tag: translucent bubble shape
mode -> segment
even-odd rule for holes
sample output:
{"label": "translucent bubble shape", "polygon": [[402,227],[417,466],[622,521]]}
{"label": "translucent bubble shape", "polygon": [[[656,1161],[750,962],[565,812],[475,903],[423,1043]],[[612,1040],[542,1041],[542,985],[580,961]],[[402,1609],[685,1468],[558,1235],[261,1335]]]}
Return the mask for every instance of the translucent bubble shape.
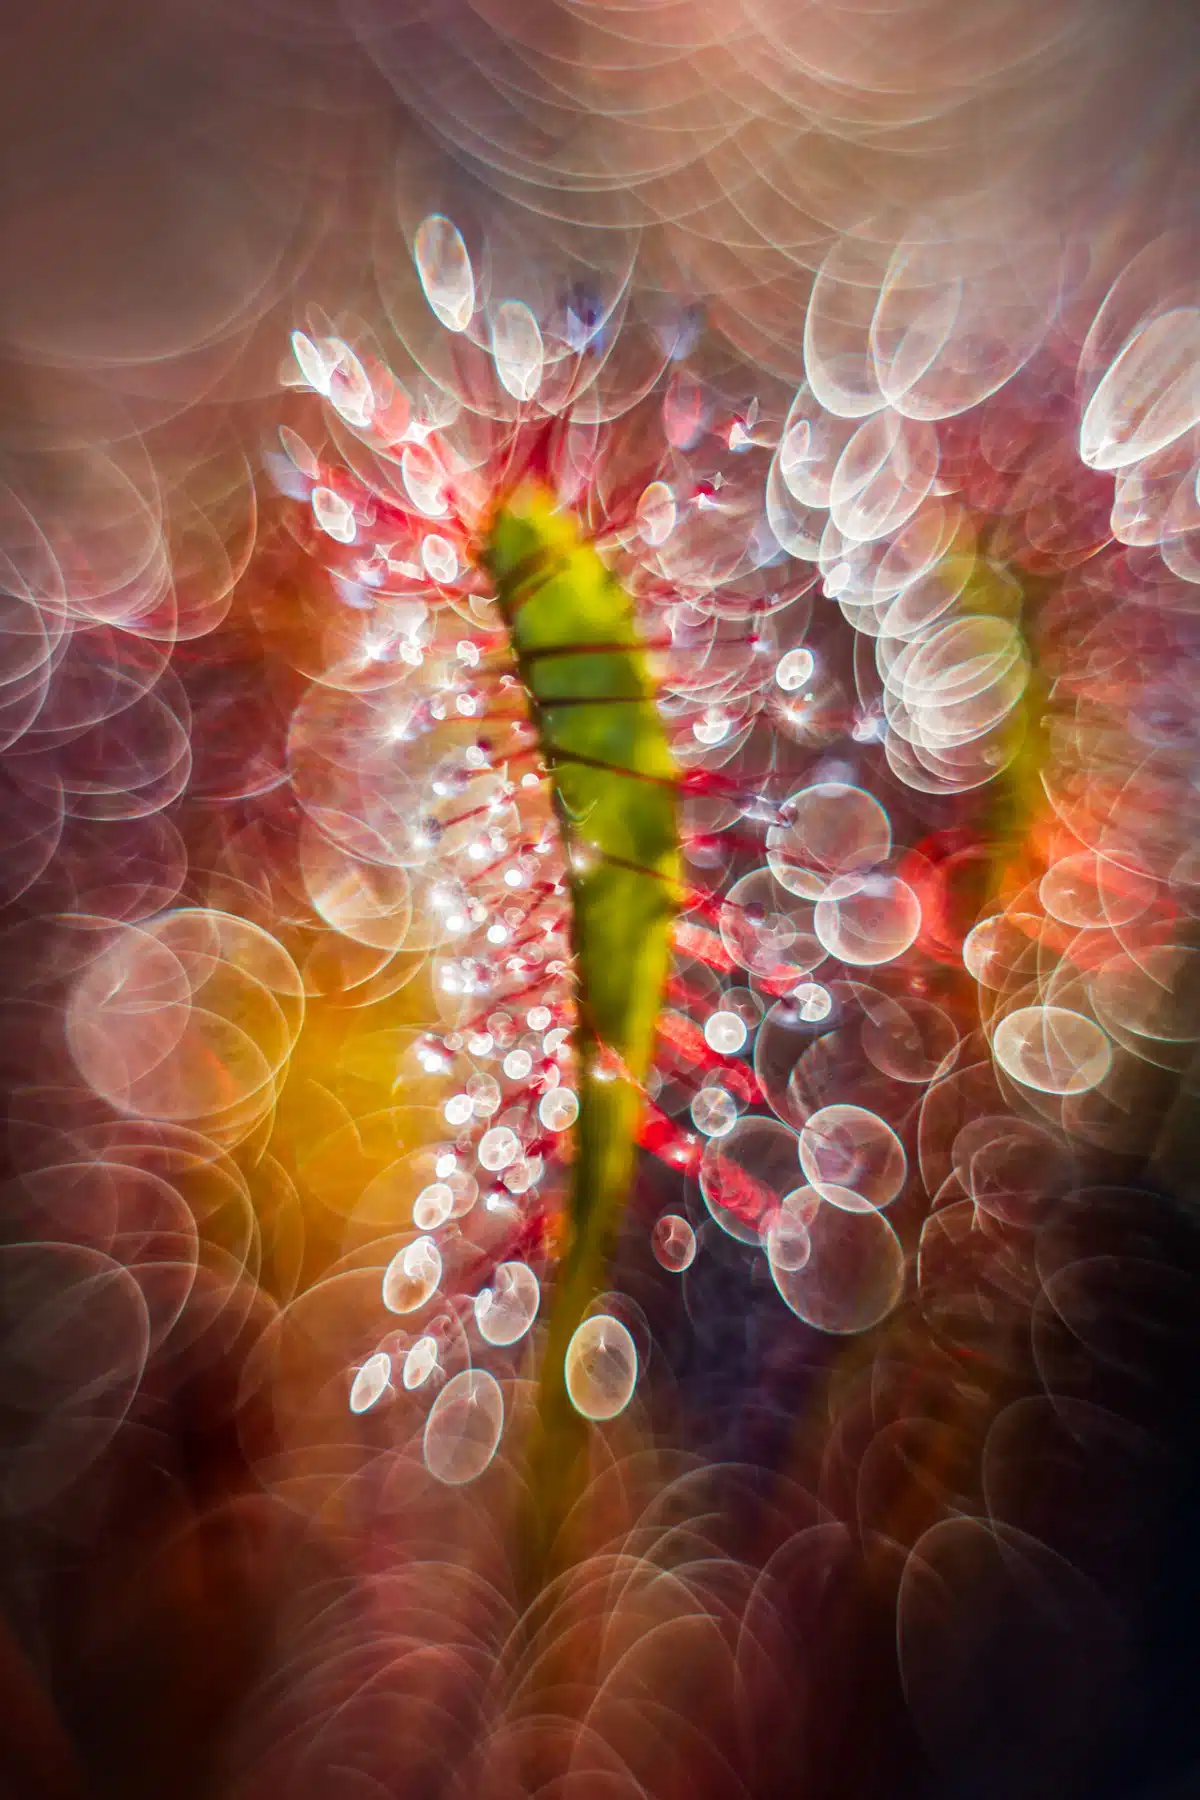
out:
{"label": "translucent bubble shape", "polygon": [[112,935],[76,984],[68,1006],[67,1035],[76,1062],[91,1087],[121,1111],[159,1119],[196,1123],[227,1145],[244,1139],[269,1109],[303,1017],[304,999],[299,975],[289,955],[267,931],[221,912],[188,908],[164,914],[140,928],[123,927]]}
{"label": "translucent bubble shape", "polygon": [[1014,1081],[1047,1094],[1075,1095],[1087,1092],[1104,1080],[1112,1063],[1111,1043],[1099,1025],[1082,1015],[1057,1005],[1021,1007],[1005,1016],[996,1027],[991,1046],[997,1063]]}
{"label": "translucent bubble shape", "polygon": [[527,304],[519,301],[505,301],[497,309],[492,330],[492,348],[498,377],[503,387],[520,403],[532,400],[541,386],[545,362],[543,339],[538,323]]}
{"label": "translucent bubble shape", "polygon": [[131,1094],[175,1049],[186,1031],[190,1015],[191,988],[180,960],[154,936],[131,927],[113,937],[79,982],[67,1017],[68,1036],[77,1066],[94,1087],[114,1100],[122,1093]]}
{"label": "translucent bubble shape", "polygon": [[696,1254],[696,1239],[694,1231],[686,1219],[677,1214],[665,1214],[656,1221],[651,1234],[651,1244],[654,1256],[662,1267],[672,1273],[681,1273],[691,1266]]}
{"label": "translucent bubble shape", "polygon": [[[320,832],[367,862],[412,867],[430,862],[435,839],[427,827],[432,808],[423,804],[420,788],[403,770],[419,770],[418,754],[434,760],[427,746],[409,746],[401,768],[399,729],[402,733],[415,702],[389,662],[383,665],[393,673],[393,684],[378,692],[350,694],[317,685],[311,686],[292,713],[287,758],[297,800]],[[428,905],[428,893],[423,895],[427,944],[442,941],[441,921]]]}
{"label": "translucent bubble shape", "polygon": [[[81,639],[73,670],[60,668],[48,697],[51,708],[45,736],[40,739],[34,729],[33,743],[41,753],[22,760],[22,783],[38,788],[58,788],[63,794],[69,816],[97,821],[131,820],[155,815],[180,796],[193,774],[190,707],[177,675],[167,669],[152,686],[142,674],[91,669],[92,695],[86,694],[87,675],[80,679],[86,639]],[[93,715],[85,730],[73,731],[68,721],[72,708]],[[89,646],[97,662],[105,655],[102,646]],[[61,677],[63,692],[55,695]],[[0,716],[0,740],[5,734]]]}
{"label": "translucent bubble shape", "polygon": [[704,1085],[692,1101],[690,1112],[692,1121],[698,1131],[707,1138],[712,1139],[727,1136],[738,1121],[738,1107],[731,1095],[722,1086]]}
{"label": "translucent bubble shape", "polygon": [[414,260],[423,291],[431,309],[442,325],[451,332],[464,332],[471,321],[475,303],[475,283],[468,252],[459,230],[443,215],[431,215],[418,226],[413,246]]}
{"label": "translucent bubble shape", "polygon": [[1015,757],[1022,740],[1022,723],[1016,708],[1029,676],[1026,663],[1016,659],[993,686],[959,700],[924,699],[915,704],[884,695],[889,731],[885,746],[890,765],[909,785],[931,793],[964,792],[988,782]]}
{"label": "translucent bubble shape", "polygon": [[800,984],[794,991],[791,998],[801,1020],[806,1024],[820,1023],[828,1017],[832,1009],[832,997],[828,990],[819,983],[806,982]]}
{"label": "translucent bubble shape", "polygon": [[1031,913],[1001,913],[980,921],[967,935],[963,942],[962,953],[964,965],[974,980],[989,990],[1000,992],[1014,979],[1028,979],[1037,966],[1038,944],[1045,920]]}
{"label": "translucent bubble shape", "polygon": [[794,1188],[797,1159],[797,1136],[788,1126],[765,1117],[743,1117],[724,1138],[710,1140],[703,1153],[699,1175],[702,1196],[711,1215],[722,1230],[743,1243],[758,1244],[783,1195]]}
{"label": "translucent bubble shape", "polygon": [[1197,518],[1196,463],[1200,432],[1194,427],[1164,449],[1116,472],[1110,522],[1113,535],[1130,547],[1150,547],[1193,529]]}
{"label": "translucent bubble shape", "polygon": [[1191,1047],[1200,1036],[1200,950],[1177,944],[1163,944],[1139,950],[1136,955],[1124,953],[1106,961],[1089,983],[1089,997],[1099,1022],[1126,1050],[1164,1068],[1182,1069],[1191,1058]]}
{"label": "translucent bubble shape", "polygon": [[746,1044],[748,1033],[746,1023],[736,1012],[720,1010],[711,1014],[704,1024],[704,1038],[709,1047],[721,1055],[736,1055]]}
{"label": "translucent bubble shape", "polygon": [[898,1237],[881,1213],[873,1209],[855,1211],[822,1202],[808,1221],[809,1254],[800,1267],[789,1269],[769,1258],[769,1268],[778,1293],[793,1313],[816,1329],[832,1334],[852,1334],[870,1329],[888,1315],[897,1304],[904,1286],[904,1255]]}
{"label": "translucent bubble shape", "polygon": [[[901,644],[881,639],[877,660],[885,680],[885,707],[897,728],[906,722],[906,715],[920,717],[921,741],[934,749],[949,748],[975,739],[1016,702],[1029,677],[1019,630],[1010,619],[975,615],[954,619],[936,627],[931,634]],[[913,741],[911,728],[905,735]]]}
{"label": "translucent bubble shape", "polygon": [[879,802],[861,789],[842,782],[821,782],[792,793],[781,810],[784,822],[767,830],[767,863],[776,880],[790,893],[817,901],[833,877],[865,871],[884,861],[891,852],[892,836],[888,814]]}
{"label": "translucent bubble shape", "polygon": [[455,1211],[456,1198],[454,1189],[446,1182],[438,1181],[427,1185],[418,1193],[413,1205],[413,1223],[421,1233],[429,1233],[439,1228]]}
{"label": "translucent bubble shape", "polygon": [[817,507],[797,500],[789,490],[782,472],[780,454],[777,450],[768,470],[765,499],[765,512],[767,523],[774,538],[788,555],[811,563],[817,561],[820,551],[821,538],[827,515]]}
{"label": "translucent bubble shape", "polygon": [[822,1197],[836,1204],[846,1204],[841,1196],[832,1194],[832,1189],[848,1190],[854,1198],[854,1207],[885,1208],[900,1193],[907,1175],[907,1160],[901,1142],[890,1126],[876,1114],[852,1104],[831,1104],[811,1114],[800,1131],[798,1150],[800,1164],[809,1183]]}
{"label": "translucent bubble shape", "polygon": [[413,910],[410,880],[403,869],[358,856],[306,823],[299,835],[299,860],[302,877],[315,911],[333,930],[360,943],[390,952],[402,948],[412,922]]}
{"label": "translucent bubble shape", "polygon": [[948,1065],[958,1046],[960,1034],[948,1014],[934,1002],[905,996],[903,1000],[874,994],[865,1004],[865,1015],[861,1030],[861,1043],[866,1056],[880,1072],[892,1079],[913,1084],[926,1084]]}
{"label": "translucent bubble shape", "polygon": [[545,1094],[539,1104],[538,1117],[544,1128],[555,1134],[563,1133],[571,1128],[579,1114],[579,1098],[571,1088],[557,1087]]}
{"label": "translucent bubble shape", "polygon": [[429,533],[423,538],[421,546],[421,559],[423,568],[433,582],[441,586],[449,585],[455,580],[460,566],[458,553],[453,544],[439,533]]}
{"label": "translucent bubble shape", "polygon": [[1065,1147],[1050,1131],[1030,1121],[1003,1116],[985,1116],[967,1121],[955,1135],[952,1147],[953,1172],[978,1209],[1003,1223],[1027,1229],[1037,1225],[1048,1211],[1052,1201],[1071,1186],[1072,1161]]}
{"label": "translucent bubble shape", "polygon": [[426,1334],[416,1340],[405,1356],[401,1377],[405,1390],[413,1390],[422,1386],[438,1365],[438,1343],[434,1336]]}
{"label": "translucent bubble shape", "polygon": [[833,521],[849,540],[861,542],[884,538],[899,530],[917,510],[931,490],[938,473],[938,449],[936,433],[930,424],[903,419],[889,408],[864,421],[844,448],[832,478],[829,503]]}
{"label": "translucent bubble shape", "polygon": [[368,374],[360,360],[345,342],[337,338],[330,340],[331,366],[328,394],[331,404],[346,423],[361,430],[370,428],[375,410],[375,397]]}
{"label": "translucent bubble shape", "polygon": [[485,1370],[467,1369],[452,1377],[435,1400],[426,1422],[423,1444],[425,1463],[431,1474],[443,1484],[456,1486],[472,1482],[488,1467],[498,1447],[504,1424],[503,1392],[495,1378]]}
{"label": "translucent bubble shape", "polygon": [[475,1297],[474,1310],[477,1328],[486,1342],[502,1348],[517,1342],[529,1331],[537,1314],[540,1302],[540,1286],[535,1272],[525,1262],[511,1261],[499,1264],[494,1273],[490,1287],[484,1289]]}
{"label": "translucent bubble shape", "polygon": [[[324,395],[328,394],[332,369],[332,361],[323,342],[314,342],[306,333],[295,329],[291,334],[291,345],[297,366],[304,381],[317,392]],[[305,467],[302,460],[298,466]]]}
{"label": "translucent bubble shape", "polygon": [[1080,455],[1092,468],[1115,471],[1163,449],[1200,420],[1200,309],[1185,307],[1164,312],[1144,323],[1123,347],[1097,387],[1085,411],[1080,428]]}
{"label": "translucent bubble shape", "polygon": [[349,1406],[351,1413],[362,1414],[374,1407],[386,1391],[391,1378],[391,1362],[387,1352],[378,1352],[370,1357],[358,1370],[350,1390]]}
{"label": "translucent bubble shape", "polygon": [[823,407],[842,419],[858,419],[879,410],[884,404],[870,351],[869,334],[889,256],[884,247],[848,236],[838,238],[825,258],[812,288],[805,317],[804,357],[812,392]]}
{"label": "translucent bubble shape", "polygon": [[315,520],[322,531],[337,542],[346,544],[353,543],[357,536],[357,523],[353,509],[345,499],[326,486],[318,485],[312,489],[311,503]]}
{"label": "translucent bubble shape", "polygon": [[810,991],[817,984],[806,984],[804,992],[795,992],[780,999],[765,1016],[756,1035],[754,1054],[754,1071],[766,1101],[782,1120],[800,1124],[804,1113],[797,1114],[796,1099],[791,1087],[793,1074],[801,1060],[820,1037],[843,1022],[845,1011],[845,984],[838,984],[839,993],[822,987],[818,991],[823,998],[819,1001]]}
{"label": "translucent bubble shape", "polygon": [[767,981],[782,984],[800,979],[824,961],[825,951],[814,932],[812,908],[782,887],[767,870],[757,870],[737,880],[723,901],[719,917],[720,937],[737,965]]}
{"label": "translucent bubble shape", "polygon": [[788,693],[796,692],[804,687],[814,673],[815,661],[811,651],[803,647],[788,650],[780,659],[775,668],[775,683],[782,691]]}
{"label": "translucent bubble shape", "polygon": [[565,1377],[568,1394],[577,1411],[584,1417],[596,1421],[607,1421],[623,1411],[633,1394],[638,1372],[638,1358],[633,1338],[625,1325],[610,1315],[601,1313],[588,1318],[578,1327],[569,1344],[565,1360]]}
{"label": "translucent bubble shape", "polygon": [[870,342],[875,379],[891,405],[909,418],[932,421],[960,415],[997,391],[1026,363],[1044,335],[1055,305],[1052,289],[1030,261],[1011,262],[1011,246],[1021,241],[1021,228],[1012,224],[994,240],[1007,246],[1000,261],[977,238],[964,260],[964,243],[956,236],[948,243],[939,232],[934,239],[897,245],[890,260],[870,326]]}
{"label": "translucent bubble shape", "polygon": [[1121,867],[1088,849],[1057,858],[1041,879],[1038,892],[1041,903],[1051,915],[1062,923],[1079,928],[1126,925],[1142,915],[1153,902],[1156,889],[1150,878]]}
{"label": "translucent bubble shape", "polygon": [[861,876],[841,876],[829,884],[814,910],[814,930],[823,947],[842,962],[857,966],[875,966],[896,959],[914,943],[921,926],[921,908],[915,892],[902,880],[879,872]]}
{"label": "translucent bubble shape", "polygon": [[[870,336],[875,372],[882,392],[893,405],[899,404],[910,389],[934,368],[949,342],[962,301],[962,281],[946,278],[937,284],[906,281],[902,251],[896,251],[873,316]],[[946,402],[935,400],[931,414],[914,409],[914,417],[940,416]],[[950,395],[951,410],[961,403],[955,394]]]}
{"label": "translucent bubble shape", "polygon": [[818,402],[808,383],[801,383],[789,410],[777,453],[779,476],[788,494],[803,507],[828,509],[834,472],[846,446],[855,434],[856,424],[833,415]]}
{"label": "translucent bubble shape", "polygon": [[[955,551],[950,534],[939,544],[943,532],[951,534],[955,526],[955,516],[933,515],[927,526],[922,513],[914,521],[908,548],[913,559],[937,546],[941,551],[928,567],[915,572],[896,587],[899,569],[886,557],[876,577],[876,598],[884,607],[881,638],[911,641],[927,638],[948,615],[978,569],[976,558],[965,547]],[[880,664],[887,664],[887,655],[879,653]]]}
{"label": "translucent bubble shape", "polygon": [[432,1237],[422,1236],[403,1247],[394,1255],[385,1272],[382,1285],[382,1297],[385,1306],[394,1313],[404,1314],[417,1310],[428,1302],[437,1289],[442,1277],[442,1257]]}
{"label": "translucent bubble shape", "polygon": [[491,1172],[499,1172],[509,1167],[521,1155],[521,1143],[515,1132],[507,1126],[498,1126],[487,1131],[479,1142],[478,1158],[482,1167]]}
{"label": "translucent bubble shape", "polygon": [[804,1186],[785,1196],[771,1220],[763,1239],[763,1245],[772,1268],[787,1274],[796,1273],[805,1267],[811,1255],[811,1242],[809,1227],[821,1204],[821,1195],[812,1187]]}
{"label": "translucent bubble shape", "polygon": [[670,486],[661,480],[649,483],[639,499],[636,516],[639,531],[644,542],[652,548],[664,544],[675,527],[677,513],[676,503]]}

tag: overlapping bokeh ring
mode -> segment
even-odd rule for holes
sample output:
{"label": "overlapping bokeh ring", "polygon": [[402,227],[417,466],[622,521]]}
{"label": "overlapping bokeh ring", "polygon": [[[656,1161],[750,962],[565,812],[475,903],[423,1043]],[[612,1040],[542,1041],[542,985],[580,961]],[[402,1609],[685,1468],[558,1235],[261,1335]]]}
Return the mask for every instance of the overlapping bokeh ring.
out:
{"label": "overlapping bokeh ring", "polygon": [[[1200,576],[1194,246],[1172,231],[1129,258],[1102,196],[1118,167],[1142,235],[1159,229],[1135,160],[1138,24],[1071,4],[860,16],[851,8],[386,9],[358,0],[344,17],[439,145],[406,143],[369,234],[381,315],[268,319],[327,216],[339,152],[309,120],[356,133],[373,100],[291,110],[286,157],[238,109],[225,214],[183,124],[159,118],[160,155],[96,159],[82,204],[136,159],[184,270],[168,295],[106,231],[67,234],[113,303],[64,328],[77,279],[54,279],[53,208],[18,236],[4,302],[7,340],[46,357],[30,441],[56,449],[52,482],[18,469],[5,493],[0,743],[12,1239],[5,1247],[3,1506],[46,1538],[102,1520],[112,1447],[143,1443],[188,1383],[210,1377],[262,1493],[320,1547],[284,1607],[276,1666],[245,1704],[233,1789],[391,1791],[399,1742],[407,1781],[624,1790],[679,1775],[736,1792],[776,1763],[790,1792],[826,1716],[840,1620],[865,1645],[864,1569],[921,1749],[948,1784],[1062,1792],[1100,1766],[1131,1654],[1113,1620],[1137,1584],[1104,1561],[1105,1538],[1144,1554],[1144,1498],[1119,1484],[1154,1461],[1196,1311],[1185,1230],[1152,1193],[1120,1197],[1090,1181],[1117,1156],[1179,1182],[1190,1152],[1160,1096],[1194,1059],[1192,593]],[[571,1566],[522,1621],[490,1496],[518,1490],[528,1366],[539,1356],[565,1174],[539,1140],[571,1112],[569,946],[546,881],[549,810],[474,763],[496,622],[441,488],[446,472],[476,507],[532,417],[556,428],[548,463],[661,642],[660,702],[692,785],[681,803],[694,903],[681,923],[642,1184],[618,1278],[668,1293],[651,1334],[607,1311],[609,1362],[578,1359],[580,1412],[600,1424]],[[214,425],[228,394],[268,388],[291,326],[301,325],[310,381],[279,437]],[[254,74],[285,21],[262,4],[205,64],[216,94]],[[340,94],[344,26],[303,7],[286,19],[289,58],[319,47]],[[670,1389],[671,1419],[705,1454],[646,1442],[659,1392],[632,1406],[633,1378]],[[526,925],[545,955],[494,987],[510,948],[485,934]],[[675,1327],[686,1316],[696,1356],[673,1390],[656,1355]],[[91,359],[85,420],[62,419],[63,362]],[[741,1454],[787,1438],[788,1474],[765,1486]],[[161,207],[164,172],[184,168],[201,207]],[[944,858],[928,834],[973,832]],[[1087,253],[1058,226],[1076,208]]]}

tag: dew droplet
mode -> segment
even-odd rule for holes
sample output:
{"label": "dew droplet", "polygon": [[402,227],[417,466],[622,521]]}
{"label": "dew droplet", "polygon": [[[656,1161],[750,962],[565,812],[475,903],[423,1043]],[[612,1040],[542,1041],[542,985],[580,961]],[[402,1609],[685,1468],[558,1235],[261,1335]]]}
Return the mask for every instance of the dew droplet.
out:
{"label": "dew droplet", "polygon": [[527,402],[533,399],[541,385],[544,368],[544,348],[541,330],[530,308],[521,301],[505,301],[498,307],[493,325],[492,346],[497,375],[503,387],[519,402]]}
{"label": "dew droplet", "polygon": [[357,534],[357,524],[353,510],[347,501],[326,486],[318,485],[312,491],[311,501],[314,517],[321,530],[336,541],[343,543],[355,542]]}
{"label": "dew droplet", "polygon": [[510,1127],[498,1126],[485,1132],[479,1143],[478,1158],[481,1166],[492,1172],[499,1172],[509,1167],[521,1155],[521,1144],[515,1132]]}
{"label": "dew droplet", "polygon": [[413,1223],[421,1232],[430,1232],[436,1229],[450,1217],[454,1207],[454,1192],[447,1183],[439,1181],[428,1185],[418,1194],[413,1207]]}
{"label": "dew droplet", "polygon": [[629,1402],[636,1384],[638,1369],[637,1351],[631,1334],[620,1321],[608,1314],[596,1314],[584,1321],[576,1330],[570,1342],[565,1359],[565,1375],[568,1394],[577,1411],[584,1417],[596,1421],[606,1421],[618,1415]]}
{"label": "dew droplet", "polygon": [[688,1221],[678,1214],[665,1214],[656,1221],[651,1234],[652,1249],[656,1259],[663,1268],[672,1273],[682,1273],[692,1264],[696,1254],[696,1240],[694,1230]]}
{"label": "dew droplet", "polygon": [[745,1046],[748,1034],[745,1022],[734,1012],[720,1010],[710,1015],[704,1026],[705,1040],[711,1049],[722,1055],[735,1055]]}
{"label": "dew droplet", "polygon": [[1111,1066],[1112,1052],[1109,1039],[1099,1025],[1079,1013],[1056,1005],[1022,1007],[1006,1015],[996,1027],[992,1047],[996,1062],[1017,1082],[1039,1091],[1056,1095],[1079,1095],[1102,1083]]}
{"label": "dew droplet", "polygon": [[832,1007],[832,998],[828,990],[817,982],[806,982],[800,984],[795,988],[791,997],[802,1021],[806,1023],[817,1023],[828,1017]]}
{"label": "dew droplet", "polygon": [[352,1413],[361,1414],[373,1407],[385,1392],[390,1381],[391,1371],[390,1357],[384,1352],[378,1352],[370,1357],[358,1370],[350,1391],[349,1406]]}
{"label": "dew droplet", "polygon": [[462,1485],[476,1479],[489,1465],[498,1446],[504,1422],[503,1395],[497,1380],[485,1370],[467,1369],[452,1378],[434,1401],[426,1423],[423,1442],[425,1465],[436,1479],[447,1485]]}
{"label": "dew droplet", "polygon": [[306,382],[318,393],[328,394],[331,370],[325,358],[310,338],[303,332],[296,330],[291,335],[291,343],[298,367]]}
{"label": "dew droplet", "polygon": [[639,530],[644,541],[653,548],[663,544],[674,529],[677,515],[676,503],[671,488],[664,481],[656,480],[648,485],[639,499],[636,516]]}
{"label": "dew droplet", "polygon": [[519,1341],[529,1330],[537,1314],[540,1302],[540,1285],[534,1271],[523,1261],[508,1261],[497,1266],[490,1286],[479,1293],[474,1304],[476,1323],[481,1336],[492,1346],[504,1347]]}
{"label": "dew droplet", "polygon": [[402,1383],[407,1390],[417,1389],[425,1383],[438,1363],[438,1341],[431,1335],[423,1335],[409,1349],[402,1367]]}
{"label": "dew droplet", "polygon": [[804,1268],[811,1254],[809,1226],[821,1203],[820,1197],[811,1187],[804,1187],[785,1196],[770,1221],[764,1237],[764,1245],[771,1268],[785,1273],[793,1273]]}
{"label": "dew droplet", "polygon": [[444,586],[454,581],[459,573],[459,560],[457,551],[447,538],[432,532],[423,541],[421,549],[422,563],[431,580]]}
{"label": "dew droplet", "polygon": [[539,1105],[538,1114],[540,1122],[551,1132],[560,1133],[569,1129],[578,1117],[579,1103],[576,1094],[569,1088],[559,1086],[544,1095]]}
{"label": "dew droplet", "polygon": [[427,1302],[439,1285],[442,1274],[442,1259],[436,1243],[427,1235],[414,1240],[397,1252],[388,1265],[383,1278],[382,1295],[384,1304],[392,1313],[403,1314],[416,1310]]}
{"label": "dew droplet", "polygon": [[458,333],[466,329],[473,314],[475,302],[475,284],[469,256],[461,234],[450,220],[441,215],[431,215],[417,229],[414,241],[414,258],[419,278],[428,303],[441,324],[448,330]]}
{"label": "dew droplet", "polygon": [[907,1161],[902,1144],[893,1129],[875,1113],[853,1104],[830,1104],[811,1113],[801,1129],[798,1150],[800,1164],[812,1189],[836,1205],[846,1203],[836,1190],[847,1190],[856,1198],[853,1204],[884,1209],[900,1192],[907,1176]]}
{"label": "dew droplet", "polygon": [[692,1102],[690,1111],[693,1124],[706,1138],[723,1138],[732,1130],[738,1119],[738,1109],[730,1094],[718,1086],[704,1086],[696,1095]]}
{"label": "dew droplet", "polygon": [[803,647],[790,650],[780,658],[775,671],[775,682],[783,692],[793,692],[803,687],[813,675],[815,662],[811,651]]}

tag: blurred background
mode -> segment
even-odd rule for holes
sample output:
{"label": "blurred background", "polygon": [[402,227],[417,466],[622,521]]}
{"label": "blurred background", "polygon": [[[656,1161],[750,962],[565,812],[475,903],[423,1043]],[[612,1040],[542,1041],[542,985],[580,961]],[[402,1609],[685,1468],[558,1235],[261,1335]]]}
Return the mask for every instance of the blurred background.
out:
{"label": "blurred background", "polygon": [[[445,1671],[495,1662],[504,1635],[481,1585],[404,1590],[404,1569],[432,1568],[485,1502],[388,1501],[395,1534],[268,1496],[258,1470],[279,1449],[251,1368],[263,1309],[315,1275],[334,1250],[275,1231],[257,1285],[214,1282],[208,1317],[94,1454],[81,1450],[108,1400],[87,1401],[44,1460],[79,1477],[27,1477],[44,1410],[130,1327],[120,1286],[73,1285],[18,1254],[57,1207],[106,1203],[59,1154],[48,1194],[36,1174],[66,1106],[49,1050],[79,938],[46,921],[104,913],[121,883],[184,893],[183,838],[196,865],[223,794],[222,746],[275,701],[256,649],[207,642],[242,582],[253,586],[261,452],[280,415],[280,369],[294,324],[326,316],[379,340],[391,356],[422,355],[423,303],[408,273],[417,223],[445,211],[502,290],[539,310],[574,290],[702,339],[702,365],[715,386],[781,420],[818,346],[833,370],[856,325],[846,289],[875,293],[898,248],[961,290],[964,411],[978,370],[1024,362],[1034,319],[1077,352],[1106,293],[1137,257],[1136,299],[1200,290],[1200,18],[1188,0],[476,0],[40,0],[0,24],[0,551],[22,571],[43,556],[132,616],[162,554],[177,574],[176,654],[203,768],[161,830],[95,809],[49,840],[58,789],[0,771],[0,1072],[7,1098],[0,1399],[7,1498],[0,1510],[0,1794],[15,1800],[471,1795],[678,1795],[1178,1797],[1200,1792],[1194,1705],[1200,1601],[1200,1235],[1195,1063],[1177,1057],[1147,1088],[1140,1136],[1116,1143],[1094,1207],[1058,1220],[1060,1258],[1093,1267],[1076,1336],[1026,1360],[981,1352],[980,1390],[917,1449],[893,1436],[861,1473],[893,1392],[938,1384],[946,1351],[911,1308],[846,1354],[766,1301],[732,1243],[712,1233],[686,1298],[641,1255],[646,1210],[632,1220],[613,1272],[644,1312],[665,1377],[654,1467],[610,1497],[614,1519],[664,1535],[686,1517],[703,1598],[571,1598],[584,1639],[623,1619],[614,1658],[646,1656],[612,1713],[562,1702],[578,1743],[662,1734],[656,1759],[597,1751],[560,1777],[547,1700],[484,1769],[467,1752],[484,1727]],[[906,1550],[928,1523],[982,1511],[971,1486],[989,1457],[989,1504],[1012,1538],[959,1535],[915,1575]],[[1162,724],[1190,798],[1200,771],[1193,687]],[[72,1374],[36,1359],[26,1327],[35,1312],[53,1346],[72,1307]],[[919,1464],[939,1499],[898,1522],[891,1494]],[[13,710],[29,628],[13,608],[6,629]],[[1033,1291],[1000,1282],[986,1307],[1034,1316]],[[1193,668],[1195,610],[1181,606],[1172,656]],[[1047,1365],[1058,1371],[1075,1423],[1039,1398]],[[754,1580],[770,1562],[778,1598],[756,1625]],[[443,1605],[460,1631],[450,1646],[419,1621]],[[676,1201],[668,1175],[653,1169],[648,1210]],[[1015,404],[1039,411],[1036,379]]]}

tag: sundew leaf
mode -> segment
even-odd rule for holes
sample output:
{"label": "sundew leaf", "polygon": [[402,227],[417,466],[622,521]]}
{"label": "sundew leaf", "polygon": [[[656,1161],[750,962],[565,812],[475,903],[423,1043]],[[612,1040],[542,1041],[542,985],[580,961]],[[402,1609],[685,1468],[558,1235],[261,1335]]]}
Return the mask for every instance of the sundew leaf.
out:
{"label": "sundew leaf", "polygon": [[633,1176],[641,1083],[649,1066],[669,955],[671,922],[678,905],[680,866],[675,765],[654,698],[654,682],[629,597],[546,490],[530,485],[509,496],[494,518],[485,555],[541,742],[568,851],[572,943],[579,989],[577,1040],[579,1101],[568,1231],[548,1334],[534,1475],[544,1540],[553,1536],[563,1513],[583,1433],[566,1393],[563,1368],[567,1345],[601,1277]]}
{"label": "sundew leaf", "polygon": [[1031,647],[1031,622],[1046,598],[1046,584],[1027,575],[1020,583],[1002,582],[986,559],[976,557],[962,597],[962,612],[989,617],[1012,618],[1028,670],[1025,688],[1010,713],[1012,749],[990,787],[990,803],[983,819],[982,836],[996,846],[983,901],[989,907],[996,903],[1024,867],[1033,821],[1044,811],[1046,800],[1043,778],[1047,752],[1045,715],[1051,689]]}

